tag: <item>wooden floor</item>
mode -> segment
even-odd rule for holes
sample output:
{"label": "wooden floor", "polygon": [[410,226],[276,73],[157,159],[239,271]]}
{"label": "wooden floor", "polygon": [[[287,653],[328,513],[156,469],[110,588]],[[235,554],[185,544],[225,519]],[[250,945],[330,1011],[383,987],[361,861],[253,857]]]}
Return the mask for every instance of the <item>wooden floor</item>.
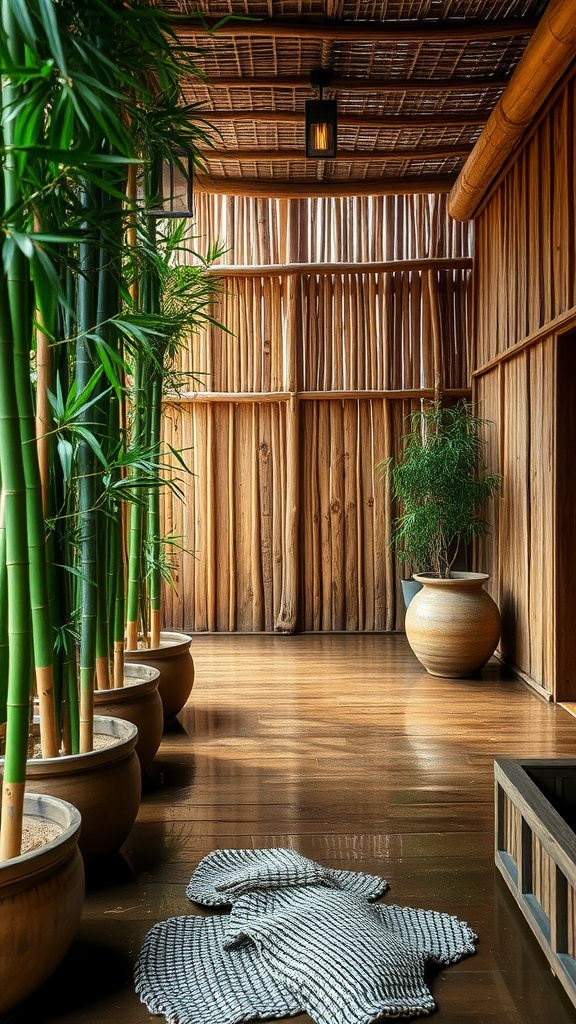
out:
{"label": "wooden floor", "polygon": [[492,662],[475,681],[450,681],[430,678],[415,661],[403,636],[199,636],[193,643],[197,680],[188,705],[165,735],[148,781],[139,816],[121,858],[91,881],[79,935],[61,968],[15,1020],[24,1024],[140,1024],[152,1020],[132,989],[132,969],[146,931],[159,919],[196,912],[185,898],[185,884],[200,859],[213,848],[291,846],[326,865],[379,873],[390,881],[389,902],[450,912],[468,921],[480,937],[476,955],[430,977],[441,1024],[565,1024],[576,1021],[576,1015],[493,866],[493,758],[498,755],[547,757],[576,754],[576,720],[564,709],[548,705]]}

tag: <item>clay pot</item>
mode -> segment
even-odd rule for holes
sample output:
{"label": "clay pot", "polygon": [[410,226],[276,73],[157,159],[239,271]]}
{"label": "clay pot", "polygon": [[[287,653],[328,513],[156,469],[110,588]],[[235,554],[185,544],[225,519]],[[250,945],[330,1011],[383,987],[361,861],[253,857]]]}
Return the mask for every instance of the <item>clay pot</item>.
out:
{"label": "clay pot", "polygon": [[423,588],[413,598],[406,612],[405,626],[407,639],[415,655],[431,675],[452,678],[464,678],[476,675],[494,652],[500,635],[500,614],[495,603],[483,587],[489,576],[482,573],[454,572],[450,578],[443,579],[427,574],[415,574],[414,578]]}
{"label": "clay pot", "polygon": [[[85,864],[90,865],[118,851],[131,830],[138,812],[141,794],[141,770],[136,753],[137,729],[132,723],[116,718],[94,716],[94,734],[110,737],[112,742],[98,749],[85,753],[52,758],[36,758],[28,760],[26,768],[26,785],[28,790],[43,792],[69,801],[79,810],[82,817],[82,826],[79,845]],[[36,718],[35,727],[38,731],[38,722]],[[3,772],[3,759],[0,766]]]}
{"label": "clay pot", "polygon": [[112,689],[96,690],[94,696],[96,714],[114,717],[133,723],[138,728],[138,737],[135,749],[143,772],[149,766],[158,750],[162,738],[164,721],[162,701],[158,689],[159,671],[151,666],[124,663],[124,686]]}
{"label": "clay pot", "polygon": [[192,637],[186,634],[170,631],[162,631],[160,648],[144,648],[125,651],[126,660],[132,663],[145,664],[158,669],[160,673],[158,688],[163,706],[165,722],[173,719],[184,706],[192,690],[194,679],[194,665],[190,651]]}
{"label": "clay pot", "polygon": [[67,802],[48,796],[27,793],[24,798],[24,815],[28,817],[55,824],[62,830],[58,837],[40,848],[0,863],[0,1015],[5,1014],[23,1001],[45,981],[61,962],[73,939],[80,921],[84,898],[84,867],[78,847],[81,819],[78,810]]}

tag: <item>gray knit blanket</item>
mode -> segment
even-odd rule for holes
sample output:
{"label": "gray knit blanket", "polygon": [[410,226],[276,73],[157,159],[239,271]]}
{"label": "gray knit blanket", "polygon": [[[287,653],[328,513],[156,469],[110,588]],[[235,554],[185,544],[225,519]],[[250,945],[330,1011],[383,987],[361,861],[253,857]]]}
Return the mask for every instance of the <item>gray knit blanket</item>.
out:
{"label": "gray knit blanket", "polygon": [[170,1024],[236,1024],[255,1019],[282,1018],[305,1012],[318,1024],[366,1024],[387,1017],[411,1017],[430,1013],[436,1007],[424,975],[426,964],[448,965],[474,952],[475,935],[468,925],[447,914],[369,902],[384,894],[388,884],[379,876],[325,868],[292,850],[216,850],[201,861],[188,884],[187,897],[208,906],[231,906],[230,914],[211,917],[189,916],[172,918],[154,926],[145,938],[135,971],[136,990],[151,1013],[165,1016]]}

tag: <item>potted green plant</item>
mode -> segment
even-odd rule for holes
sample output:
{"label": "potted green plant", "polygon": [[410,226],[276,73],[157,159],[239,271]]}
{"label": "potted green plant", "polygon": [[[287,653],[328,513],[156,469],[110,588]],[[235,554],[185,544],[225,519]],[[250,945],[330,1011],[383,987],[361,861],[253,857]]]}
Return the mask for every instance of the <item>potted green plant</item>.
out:
{"label": "potted green plant", "polygon": [[476,415],[470,402],[462,400],[450,408],[438,402],[425,405],[411,414],[409,430],[403,438],[400,458],[381,461],[376,468],[389,479],[392,495],[401,504],[401,514],[393,521],[393,540],[402,561],[415,567],[414,580],[423,587],[410,603],[406,615],[406,635],[415,653],[431,674],[460,677],[475,674],[494,651],[499,635],[500,623],[498,610],[489,595],[481,588],[488,578],[487,574],[458,571],[453,566],[474,538],[484,534],[490,529],[485,514],[486,503],[498,492],[501,481],[499,474],[487,472],[485,462],[484,421]]}
{"label": "potted green plant", "polygon": [[140,468],[140,481],[147,483],[145,503],[131,502],[128,508],[128,547],[126,613],[126,659],[132,663],[149,665],[160,672],[159,689],[166,721],[174,718],[188,698],[194,681],[194,665],[190,650],[192,637],[185,633],[161,630],[161,583],[171,583],[170,547],[180,542],[178,538],[160,536],[160,489],[172,482],[178,491],[177,477],[168,469],[170,461],[178,469],[185,469],[185,456],[167,449],[162,440],[161,403],[166,395],[178,393],[188,382],[189,375],[175,369],[176,355],[192,334],[209,325],[225,329],[212,315],[213,305],[221,290],[220,280],[208,270],[223,251],[217,246],[209,246],[205,257],[193,252],[195,262],[191,263],[180,257],[183,252],[191,253],[186,221],[180,220],[157,227],[155,218],[147,215],[145,210],[136,294],[143,327],[154,330],[149,346],[140,346],[135,357],[131,397],[130,444],[135,451],[147,443],[150,456],[149,466]]}
{"label": "potted green plant", "polygon": [[[114,783],[107,766],[107,786],[92,832],[98,843],[115,817],[118,795],[128,796],[129,814],[102,854],[118,848],[137,814],[141,782],[135,750],[137,728],[121,719],[94,717],[94,683],[100,645],[106,637],[102,580],[115,572],[112,538],[118,536],[111,497],[119,490],[125,450],[121,412],[124,339],[142,337],[123,318],[122,248],[129,207],[126,184],[128,166],[144,162],[160,135],[181,134],[191,141],[196,130],[178,90],[179,75],[192,56],[171,50],[170,16],[144,3],[103,0],[60,3],[53,0],[12,0],[1,8],[0,29],[2,188],[1,192],[0,335],[0,740],[3,744],[0,850],[0,1013],[6,1012],[42,982],[69,944],[81,912],[85,871],[78,850],[79,814],[64,800],[24,793],[31,771],[36,792],[61,793],[60,766],[79,779],[79,758],[92,757],[101,764],[102,750],[92,751],[95,722],[114,750],[112,761],[127,761],[129,773]],[[41,757],[28,760],[29,725],[34,679],[39,712]],[[42,816],[51,839],[37,852],[25,844],[30,822]],[[91,799],[84,781],[72,791],[82,807],[84,844],[90,836]],[[18,955],[25,945],[39,969],[19,971]],[[26,906],[15,930],[14,892],[25,895]],[[37,891],[40,875],[45,876],[59,907]],[[64,869],[63,882],[54,884],[56,864]],[[32,944],[33,939],[45,947],[46,958]],[[35,417],[42,439],[35,443]]]}

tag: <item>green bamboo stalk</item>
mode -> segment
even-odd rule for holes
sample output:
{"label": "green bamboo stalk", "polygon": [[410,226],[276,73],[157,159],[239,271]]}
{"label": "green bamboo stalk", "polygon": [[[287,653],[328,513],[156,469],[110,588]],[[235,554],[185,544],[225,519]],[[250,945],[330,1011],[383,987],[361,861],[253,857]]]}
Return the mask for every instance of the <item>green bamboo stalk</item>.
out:
{"label": "green bamboo stalk", "polygon": [[68,752],[74,754],[80,752],[80,708],[78,698],[78,682],[76,670],[75,658],[66,657],[63,667],[64,690],[66,694],[66,701],[65,705],[66,715],[64,749]]}
{"label": "green bamboo stalk", "polygon": [[[68,570],[76,564],[74,528],[76,511],[73,487],[64,480],[62,465],[57,455],[52,458],[49,507],[58,511],[49,534],[49,558],[52,570],[49,579],[52,620],[59,625],[59,641],[56,652],[56,672],[55,685],[56,705],[59,710],[58,721],[62,751],[68,753],[79,753],[79,701],[76,645],[73,635],[74,610],[79,605],[76,598],[77,578]],[[59,380],[63,393],[68,393],[70,369],[70,345],[55,345],[53,352],[51,390],[55,392],[55,380]],[[65,272],[65,291],[67,303],[60,311],[61,326],[58,333],[62,337],[70,337],[73,332],[71,312],[75,307],[76,290],[71,270],[69,266]]]}
{"label": "green bamboo stalk", "polygon": [[108,560],[107,555],[110,542],[110,525],[108,520],[99,509],[96,513],[97,548],[98,554],[96,566],[97,573],[96,584],[97,597],[96,614],[97,614],[95,644],[95,683],[97,689],[109,689],[111,685],[110,672],[111,663],[109,637],[109,606],[108,583]]}
{"label": "green bamboo stalk", "polygon": [[6,553],[6,535],[4,519],[4,493],[2,489],[0,476],[0,724],[3,728],[3,734],[5,738],[5,728],[7,712],[7,694],[9,659],[8,632],[8,603]]}
{"label": "green bamboo stalk", "polygon": [[[117,516],[109,520],[108,573],[108,580],[107,591],[110,604],[109,631],[109,641],[113,656],[112,686],[115,688],[123,686],[124,616],[124,578],[122,560],[122,528],[120,511]],[[119,613],[121,617],[118,637],[118,619]]]}
{"label": "green bamboo stalk", "polygon": [[[93,450],[84,438],[80,438],[77,448],[78,486],[78,540],[80,577],[80,752],[87,752],[93,748],[94,684],[95,674],[97,613],[97,520],[95,507],[96,495],[96,470]],[[76,379],[79,393],[85,388],[91,378],[94,369],[90,354],[86,333],[94,324],[95,316],[94,299],[95,247],[88,238],[79,245],[79,273],[77,287],[77,316],[78,334],[75,353]],[[88,186],[81,197],[85,208],[92,206],[90,191]],[[81,422],[89,426],[91,409],[80,417]]]}
{"label": "green bamboo stalk", "polygon": [[[6,271],[9,306],[14,347],[16,397],[20,422],[21,441],[26,490],[26,510],[29,556],[34,658],[39,706],[43,756],[56,756],[58,752],[54,696],[53,651],[53,637],[49,606],[44,517],[42,507],[42,492],[36,445],[36,426],[30,372],[30,353],[33,332],[30,276],[27,258],[19,247],[15,247]],[[4,162],[5,209],[18,209],[23,191],[15,155],[9,147],[18,143],[16,118],[7,117],[3,126],[3,139],[7,150]],[[16,66],[24,64],[24,46],[11,11],[6,6],[3,12],[3,25],[6,31],[12,59]],[[22,87],[14,85],[5,77],[2,89],[3,109],[10,111],[13,105],[22,98]],[[12,217],[11,228],[20,231],[24,228],[22,214]]]}
{"label": "green bamboo stalk", "polygon": [[[42,510],[45,518],[49,512],[51,431],[53,425],[49,397],[49,390],[52,385],[52,351],[49,337],[44,328],[50,327],[54,336],[56,308],[54,304],[51,324],[42,320],[50,315],[43,305],[40,295],[42,291],[35,287],[37,301],[35,337],[36,359],[36,393],[35,416],[36,441],[42,498]],[[41,231],[42,227],[39,213],[35,212],[34,228],[36,232]],[[33,274],[33,281],[36,286],[37,281]]]}
{"label": "green bamboo stalk", "polygon": [[[148,601],[150,617],[150,647],[155,648],[160,647],[161,607],[161,572],[160,568],[161,548],[160,523],[160,491],[158,486],[154,486],[149,489],[147,512],[147,547],[149,554],[150,564],[147,576],[148,588]],[[162,380],[160,375],[156,374],[152,383],[151,394],[150,419],[152,444],[157,452],[160,448],[162,424]]]}
{"label": "green bamboo stalk", "polygon": [[[6,745],[0,826],[0,861],[20,855],[21,845],[32,662],[32,624],[30,608],[30,567],[28,551],[27,498],[19,405],[26,387],[21,379],[22,361],[16,357],[14,329],[21,333],[26,328],[28,307],[27,288],[15,297],[16,282],[22,275],[21,259],[16,252],[15,266],[5,258],[5,247],[12,244],[12,257],[15,248],[9,233],[21,225],[5,224],[0,279],[0,451],[0,478],[2,482],[5,542],[6,594],[9,651],[8,668]],[[2,78],[2,141],[4,156],[2,175],[2,207],[5,212],[18,209],[21,199],[19,178],[15,155],[8,147],[14,136],[14,125],[7,113],[18,98],[18,91],[8,76]],[[22,55],[19,33],[10,6],[3,1],[1,12],[1,28],[13,62],[17,64]],[[26,364],[26,383],[29,387],[29,364]],[[13,280],[7,280],[6,265]],[[31,346],[31,336],[28,332],[28,351]]]}
{"label": "green bamboo stalk", "polygon": [[[113,238],[119,245],[121,208],[117,201],[112,202],[102,193],[101,202],[102,221],[108,225],[100,231],[99,262],[96,288],[97,294],[96,331],[106,344],[110,344],[110,318],[119,312],[119,293],[113,270],[116,262],[108,251],[107,243]],[[109,609],[110,605],[108,589],[110,523],[100,508],[97,513],[98,550],[97,569],[97,610],[95,663],[96,667],[96,688],[109,690],[111,683],[110,675],[111,657],[109,625]],[[99,440],[106,449],[110,436],[110,427],[116,418],[111,410],[116,397],[113,390],[105,388],[94,408],[94,416]],[[110,225],[115,213],[118,226],[115,232]]]}
{"label": "green bamboo stalk", "polygon": [[[15,359],[19,365],[16,372],[16,392],[20,421],[23,461],[26,486],[26,509],[30,572],[31,603],[36,687],[39,705],[42,751],[43,757],[53,757],[58,755],[54,693],[53,650],[53,635],[50,614],[45,529],[42,507],[42,492],[36,446],[34,412],[30,380],[29,359],[31,322],[23,322],[19,299],[24,283],[24,267],[21,260],[13,260],[8,283],[15,342]],[[17,263],[20,264],[19,273],[15,273]]]}
{"label": "green bamboo stalk", "polygon": [[[123,532],[122,507],[120,503],[114,510],[109,522],[108,585],[108,593],[110,613],[110,645],[113,656],[112,684],[114,688],[122,687],[124,680],[125,589],[124,539]],[[110,410],[110,437],[116,437],[122,434],[120,419],[120,401],[111,403]]]}
{"label": "green bamboo stalk", "polygon": [[[136,512],[136,504],[126,508],[126,528],[127,548],[125,572],[126,573],[124,603],[123,639],[127,649],[137,649],[137,612],[136,565],[135,556],[137,551],[136,540],[132,535],[137,533]],[[135,256],[137,245],[137,215],[134,208],[128,215],[126,234],[126,242],[133,271],[129,292],[132,305],[136,306],[138,290],[138,276]],[[137,401],[140,375],[140,368],[136,359],[133,371],[132,423],[132,439],[139,428]],[[136,201],[137,189],[137,181],[136,166],[130,165],[128,172],[126,195],[128,205],[133,207]],[[117,669],[115,660],[114,678],[116,686]],[[115,610],[115,634],[116,632],[116,608]],[[130,553],[133,552],[132,564]]]}
{"label": "green bamboo stalk", "polygon": [[[146,540],[145,547],[148,553],[149,563],[146,567],[146,588],[148,620],[147,626],[150,631],[150,647],[160,647],[160,596],[161,590],[160,561],[160,500],[159,487],[155,484],[149,487],[145,522]],[[156,363],[149,366],[147,394],[147,443],[160,472],[162,377],[165,341],[159,338],[156,347]],[[158,268],[150,261],[143,276],[142,301],[142,312],[158,316],[161,311],[161,284]],[[158,243],[155,217],[147,215],[145,225],[148,245],[151,252],[156,253]],[[148,183],[148,190],[153,193],[154,183]]]}
{"label": "green bamboo stalk", "polygon": [[[126,619],[126,646],[128,650],[136,649],[138,644],[139,601],[143,574],[143,561],[144,511],[140,504],[132,503],[128,510],[128,547],[127,570]],[[135,362],[134,375],[131,449],[142,447],[146,435],[144,373],[143,358],[137,358]]]}
{"label": "green bamboo stalk", "polygon": [[0,826],[0,861],[20,855],[21,844],[32,663],[32,627],[30,611],[30,585],[26,522],[26,493],[18,408],[16,398],[16,373],[6,279],[3,273],[0,277],[0,395],[0,475],[2,480],[6,545],[6,566],[8,590],[8,630],[9,650],[6,746]]}

